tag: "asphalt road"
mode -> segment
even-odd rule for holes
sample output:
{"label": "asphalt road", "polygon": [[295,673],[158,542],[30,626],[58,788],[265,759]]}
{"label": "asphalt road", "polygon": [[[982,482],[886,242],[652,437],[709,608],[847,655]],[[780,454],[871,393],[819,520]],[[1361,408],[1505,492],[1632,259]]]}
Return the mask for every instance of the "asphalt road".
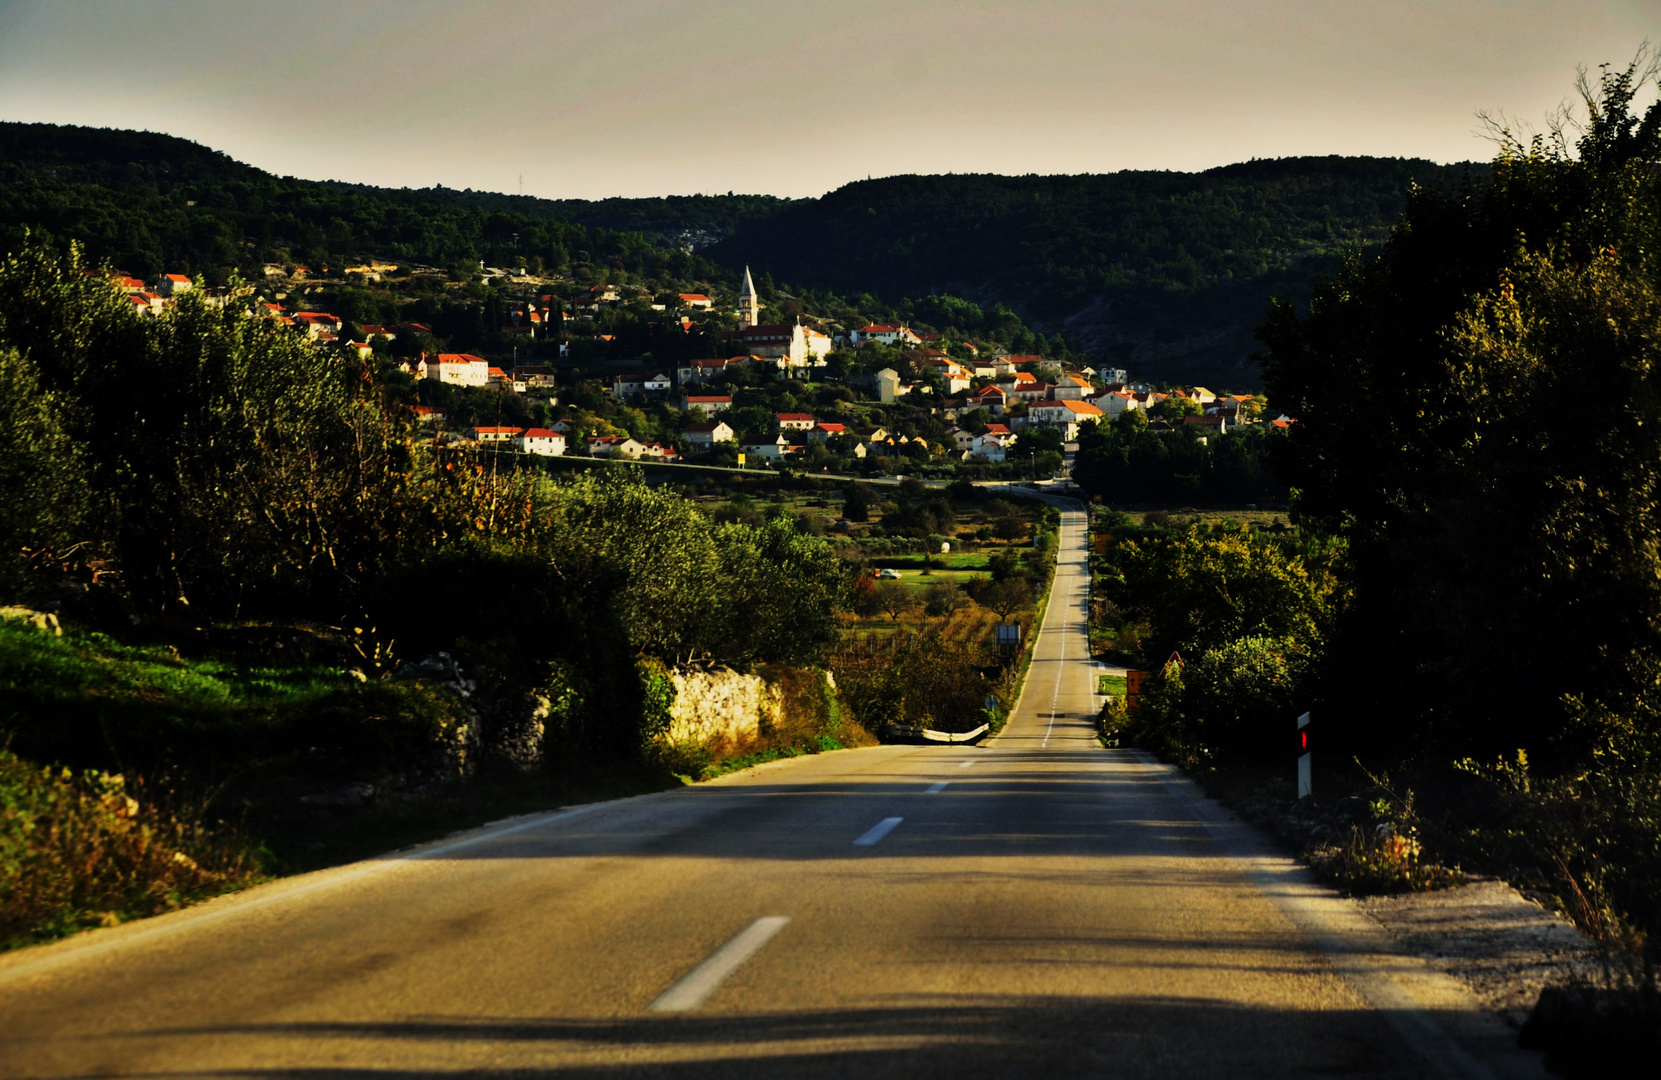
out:
{"label": "asphalt road", "polygon": [[1019,710],[1004,735],[981,747],[883,747],[778,763],[697,787],[506,823],[398,856],[291,879],[195,909],[0,958],[0,1077],[442,1077],[469,1072],[515,1076],[1138,1076],[1203,1077],[1532,1075],[1535,1067],[1459,988],[1414,961],[1387,953],[1355,908],[1318,888],[1168,770],[1129,752],[1103,751],[1092,737],[1093,673],[1086,660],[1083,515],[1067,513],[1056,589]]}

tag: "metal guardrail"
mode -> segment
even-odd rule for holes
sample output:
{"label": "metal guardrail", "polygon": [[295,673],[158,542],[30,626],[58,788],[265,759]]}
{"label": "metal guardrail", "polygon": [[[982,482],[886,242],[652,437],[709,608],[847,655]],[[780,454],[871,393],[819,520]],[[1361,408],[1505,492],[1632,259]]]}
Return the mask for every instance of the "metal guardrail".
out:
{"label": "metal guardrail", "polygon": [[984,736],[989,730],[990,724],[983,724],[968,732],[958,733],[937,731],[914,726],[894,725],[886,725],[878,731],[883,742],[919,741],[931,743],[959,744],[970,743]]}

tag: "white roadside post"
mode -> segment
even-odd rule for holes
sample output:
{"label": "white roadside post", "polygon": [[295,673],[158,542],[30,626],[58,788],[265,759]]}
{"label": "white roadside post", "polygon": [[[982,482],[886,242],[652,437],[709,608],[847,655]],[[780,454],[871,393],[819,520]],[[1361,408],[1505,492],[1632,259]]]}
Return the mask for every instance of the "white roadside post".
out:
{"label": "white roadside post", "polygon": [[1297,796],[1299,800],[1312,796],[1311,756],[1310,752],[1308,727],[1311,720],[1311,714],[1306,712],[1297,717],[1297,725],[1299,736],[1300,755],[1297,762]]}

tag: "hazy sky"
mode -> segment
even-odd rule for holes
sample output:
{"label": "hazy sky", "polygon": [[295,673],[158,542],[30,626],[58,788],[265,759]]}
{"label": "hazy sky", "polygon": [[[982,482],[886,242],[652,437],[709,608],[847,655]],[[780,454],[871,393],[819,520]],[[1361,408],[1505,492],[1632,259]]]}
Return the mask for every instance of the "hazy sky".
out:
{"label": "hazy sky", "polygon": [[1197,169],[1257,157],[1335,153],[1421,156],[1443,161],[1491,157],[1492,146],[1475,137],[1477,110],[1501,111],[1536,122],[1569,95],[1576,64],[1626,63],[1645,38],[1661,43],[1661,0],[1336,0],[1116,2],[845,0],[751,2],[312,0],[0,0],[0,118],[145,129],[188,137],[272,172],[398,186],[444,185],[517,192],[562,198],[736,191],[813,196],[857,178],[912,172],[1094,172],[1133,168]]}

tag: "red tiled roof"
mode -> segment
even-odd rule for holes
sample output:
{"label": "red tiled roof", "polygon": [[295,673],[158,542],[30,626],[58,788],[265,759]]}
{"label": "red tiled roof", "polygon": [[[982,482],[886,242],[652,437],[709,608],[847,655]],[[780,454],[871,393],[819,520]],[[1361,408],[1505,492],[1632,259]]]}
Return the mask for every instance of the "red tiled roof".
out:
{"label": "red tiled roof", "polygon": [[1102,409],[1088,402],[1064,399],[1060,400],[1043,402],[1036,406],[1046,408],[1060,407],[1080,415],[1102,415]]}
{"label": "red tiled roof", "polygon": [[188,283],[192,280],[186,275],[174,274],[165,274],[164,278],[169,281],[176,283]]}
{"label": "red tiled roof", "polygon": [[813,421],[813,416],[809,413],[778,413],[776,417],[779,422],[793,421]]}
{"label": "red tiled roof", "polygon": [[564,435],[549,429],[541,428],[532,428],[523,430],[522,436],[526,438],[555,438],[564,439]]}
{"label": "red tiled roof", "polygon": [[518,427],[500,426],[479,426],[472,429],[479,434],[503,434],[516,435],[522,433],[524,429]]}

